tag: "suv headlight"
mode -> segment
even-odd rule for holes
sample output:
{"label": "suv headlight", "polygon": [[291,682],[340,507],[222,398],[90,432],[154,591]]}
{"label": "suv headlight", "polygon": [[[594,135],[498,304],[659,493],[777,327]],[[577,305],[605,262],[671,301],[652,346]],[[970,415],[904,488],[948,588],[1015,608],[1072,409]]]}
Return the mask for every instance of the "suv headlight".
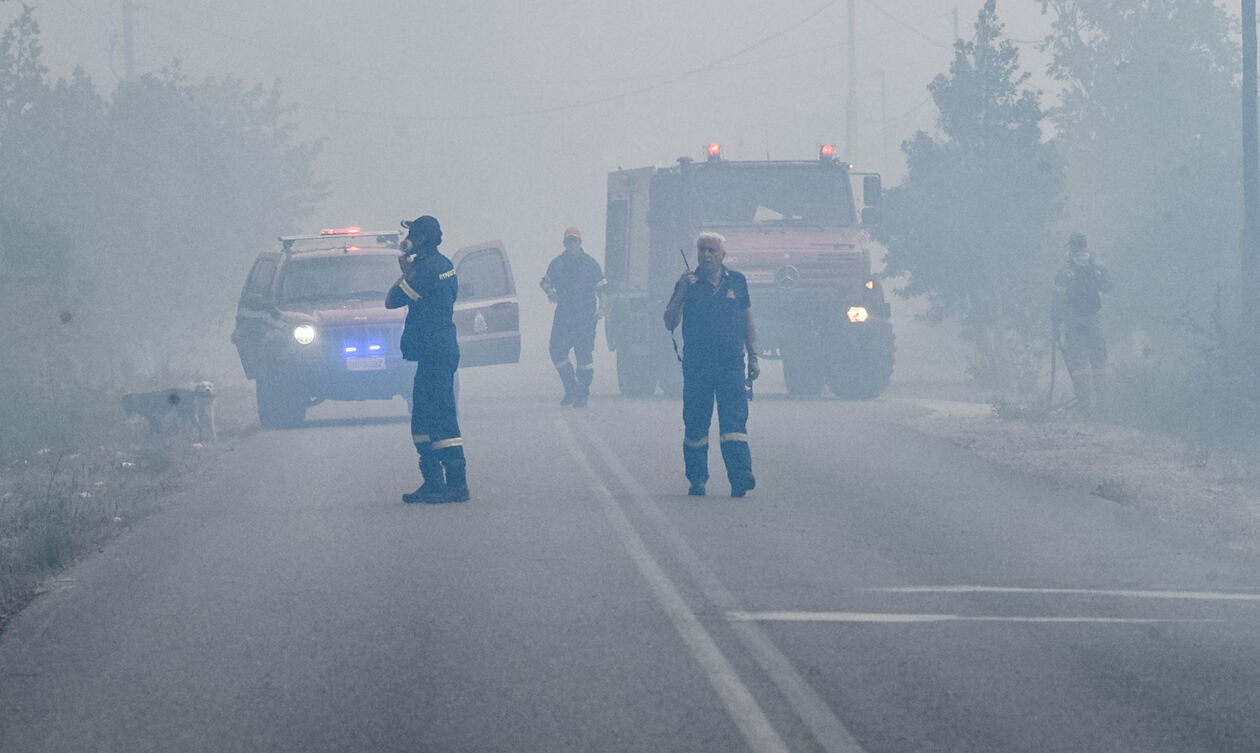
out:
{"label": "suv headlight", "polygon": [[869,314],[868,310],[864,307],[858,306],[848,308],[847,314],[849,321],[853,323],[859,323],[867,321]]}
{"label": "suv headlight", "polygon": [[316,329],[311,325],[307,324],[303,324],[295,327],[293,331],[293,337],[299,344],[308,345],[312,343],[316,336]]}

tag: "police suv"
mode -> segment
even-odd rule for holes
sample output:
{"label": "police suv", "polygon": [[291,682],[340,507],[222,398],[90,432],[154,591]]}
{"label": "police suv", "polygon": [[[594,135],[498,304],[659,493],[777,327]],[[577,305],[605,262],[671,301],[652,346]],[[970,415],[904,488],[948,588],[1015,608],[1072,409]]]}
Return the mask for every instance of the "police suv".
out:
{"label": "police suv", "polygon": [[[403,360],[399,344],[407,308],[389,310],[384,307],[385,294],[400,275],[398,262],[401,231],[363,231],[357,227],[322,230],[318,235],[280,236],[281,248],[259,254],[247,278],[239,300],[233,337],[247,378],[255,380],[259,420],[264,428],[289,428],[303,423],[307,408],[326,400],[359,401],[403,396],[410,403],[414,365]],[[520,350],[519,305],[508,256],[502,242],[491,241],[458,249],[452,258],[459,285],[454,315],[461,352],[461,367],[518,362]]]}

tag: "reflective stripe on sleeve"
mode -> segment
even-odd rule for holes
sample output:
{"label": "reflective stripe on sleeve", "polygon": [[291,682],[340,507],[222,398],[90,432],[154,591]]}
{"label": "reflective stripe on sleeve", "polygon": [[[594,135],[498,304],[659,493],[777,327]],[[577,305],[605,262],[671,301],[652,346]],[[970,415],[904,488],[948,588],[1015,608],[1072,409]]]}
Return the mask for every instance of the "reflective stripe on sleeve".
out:
{"label": "reflective stripe on sleeve", "polygon": [[733,433],[724,433],[720,435],[720,442],[742,442],[747,443],[748,439],[748,435],[744,433],[731,432]]}
{"label": "reflective stripe on sleeve", "polygon": [[708,436],[706,436],[696,440],[684,439],[684,446],[693,448],[704,447],[709,444],[709,440]]}
{"label": "reflective stripe on sleeve", "polygon": [[399,281],[399,287],[406,296],[412,300],[419,300],[422,296],[411,287],[405,279]]}
{"label": "reflective stripe on sleeve", "polygon": [[430,443],[431,439],[429,435],[413,435],[412,437],[414,444],[425,444]]}
{"label": "reflective stripe on sleeve", "polygon": [[452,447],[462,446],[462,437],[450,438],[433,442],[432,447],[435,450],[440,450]]}
{"label": "reflective stripe on sleeve", "polygon": [[595,289],[598,290],[604,287],[608,284],[607,280],[601,277],[601,280],[595,285]]}
{"label": "reflective stripe on sleeve", "polygon": [[443,280],[448,279],[456,275],[456,271],[453,269],[447,271],[440,274],[438,278],[439,280]]}

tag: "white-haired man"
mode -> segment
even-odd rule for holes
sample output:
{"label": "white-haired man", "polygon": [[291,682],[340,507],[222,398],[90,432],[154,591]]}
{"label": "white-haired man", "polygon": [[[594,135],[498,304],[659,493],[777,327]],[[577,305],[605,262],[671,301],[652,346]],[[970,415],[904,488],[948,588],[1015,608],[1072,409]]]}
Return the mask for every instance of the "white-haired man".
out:
{"label": "white-haired man", "polygon": [[704,496],[708,473],[709,433],[715,399],[717,405],[721,449],[733,497],[742,497],[755,487],[746,427],[749,410],[745,377],[753,381],[760,375],[747,282],[743,274],[724,267],[725,239],[717,233],[704,232],[697,239],[697,269],[680,277],[664,312],[664,325],[672,332],[681,323],[684,337],[683,364],[684,463],[691,496]]}

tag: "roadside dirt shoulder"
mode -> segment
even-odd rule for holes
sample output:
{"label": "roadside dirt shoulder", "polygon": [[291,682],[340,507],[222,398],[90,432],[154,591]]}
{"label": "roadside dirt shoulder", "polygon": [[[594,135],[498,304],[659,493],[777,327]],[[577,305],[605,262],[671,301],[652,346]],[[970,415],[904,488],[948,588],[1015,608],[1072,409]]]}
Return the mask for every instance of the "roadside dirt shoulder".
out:
{"label": "roadside dirt shoulder", "polygon": [[905,419],[910,428],[932,436],[944,438],[978,455],[1050,482],[1095,495],[1101,504],[1120,504],[1145,510],[1168,524],[1198,532],[1235,549],[1260,551],[1260,453],[1196,448],[1174,438],[1111,425],[1057,418],[1038,423],[998,418],[988,404],[914,400],[931,412]]}

